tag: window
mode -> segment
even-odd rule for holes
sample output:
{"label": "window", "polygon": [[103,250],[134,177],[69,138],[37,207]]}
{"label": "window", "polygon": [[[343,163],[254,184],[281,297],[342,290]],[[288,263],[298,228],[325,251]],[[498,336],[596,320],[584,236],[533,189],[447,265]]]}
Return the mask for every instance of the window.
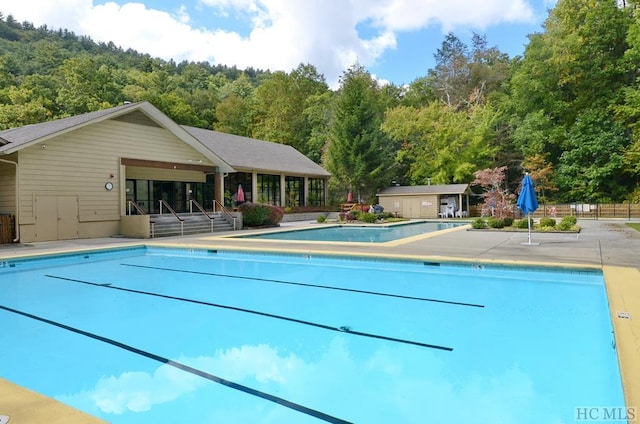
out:
{"label": "window", "polygon": [[248,173],[238,172],[227,176],[224,180],[224,205],[227,207],[237,207],[236,198],[239,185],[242,185],[243,191],[245,195],[245,202],[252,202],[252,174]]}
{"label": "window", "polygon": [[281,205],[280,200],[280,176],[278,175],[258,174],[258,202],[270,204],[275,205]]}
{"label": "window", "polygon": [[308,181],[309,184],[308,197],[309,195],[308,204],[312,206],[325,206],[325,180],[317,178],[310,178]]}
{"label": "window", "polygon": [[304,177],[285,176],[286,188],[286,201],[285,206],[291,207],[304,205]]}

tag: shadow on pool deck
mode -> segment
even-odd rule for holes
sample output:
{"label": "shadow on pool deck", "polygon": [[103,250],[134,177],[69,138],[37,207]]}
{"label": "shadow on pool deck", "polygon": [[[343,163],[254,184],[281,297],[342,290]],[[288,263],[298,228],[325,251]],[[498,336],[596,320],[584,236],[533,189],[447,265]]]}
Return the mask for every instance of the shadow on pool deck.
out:
{"label": "shadow on pool deck", "polygon": [[[545,233],[532,233],[532,241],[539,245],[523,245],[528,235],[520,232],[468,231],[468,227],[414,238],[405,243],[383,244],[315,243],[254,240],[224,237],[248,232],[219,233],[146,240],[121,238],[117,237],[22,244],[0,245],[0,260],[25,256],[129,245],[170,245],[180,247],[195,247],[238,250],[280,251],[302,253],[416,258],[445,261],[467,261],[487,263],[523,264],[574,267],[596,267],[604,271],[612,320],[614,327],[627,407],[634,407],[637,415],[640,411],[640,367],[636,366],[640,353],[640,232],[626,226],[624,220],[578,220],[582,230],[579,234]],[[96,423],[101,421],[40,395],[18,387],[0,377],[0,415],[21,416],[23,420],[14,422],[43,423],[61,422],[68,423]],[[302,227],[317,227],[321,224],[306,221],[283,223],[281,228]],[[628,314],[632,319],[618,318],[619,311]],[[64,417],[63,421],[51,421],[54,416]],[[12,398],[5,397],[8,392]]]}

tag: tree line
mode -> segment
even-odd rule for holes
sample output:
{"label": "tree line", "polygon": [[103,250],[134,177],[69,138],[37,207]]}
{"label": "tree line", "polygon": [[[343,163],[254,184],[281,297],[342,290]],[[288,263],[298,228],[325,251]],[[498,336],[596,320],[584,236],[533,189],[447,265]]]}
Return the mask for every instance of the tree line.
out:
{"label": "tree line", "polygon": [[478,170],[505,169],[505,191],[515,193],[524,171],[532,175],[542,199],[558,202],[640,202],[640,14],[636,1],[596,0],[560,0],[549,13],[540,32],[531,34],[523,55],[512,58],[489,44],[485,36],[474,34],[469,46],[452,33],[447,34],[434,55],[435,66],[406,86],[379,83],[357,62],[342,73],[338,90],[330,90],[325,79],[312,64],[301,64],[290,72],[235,68],[203,62],[170,62],[109,43],[97,43],[66,30],[42,28],[0,13],[0,130],[116,106],[126,101],[149,101],[180,124],[216,130],[291,145],[332,173],[329,186],[332,202],[339,203],[350,189],[365,201],[374,201],[377,190],[395,183],[402,185],[472,183]]}

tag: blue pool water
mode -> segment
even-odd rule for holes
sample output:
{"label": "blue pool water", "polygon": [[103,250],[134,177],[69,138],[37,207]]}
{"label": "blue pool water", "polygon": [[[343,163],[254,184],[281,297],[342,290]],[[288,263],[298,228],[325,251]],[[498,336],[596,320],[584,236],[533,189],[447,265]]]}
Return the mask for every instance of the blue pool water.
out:
{"label": "blue pool water", "polygon": [[393,225],[360,226],[352,225],[346,225],[324,226],[315,228],[287,231],[240,236],[242,238],[311,241],[356,242],[377,243],[381,243],[451,228],[468,224],[463,222],[420,222],[416,223]]}
{"label": "blue pool water", "polygon": [[324,422],[387,423],[574,423],[576,406],[625,406],[602,273],[591,271],[526,268],[223,251],[138,248],[42,259],[0,261],[0,376],[114,423],[307,423]]}

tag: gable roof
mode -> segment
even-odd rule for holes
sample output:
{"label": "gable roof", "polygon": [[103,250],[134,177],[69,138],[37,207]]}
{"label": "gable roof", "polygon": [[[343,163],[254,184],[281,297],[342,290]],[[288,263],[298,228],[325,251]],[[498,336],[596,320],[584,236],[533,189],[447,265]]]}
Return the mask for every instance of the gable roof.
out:
{"label": "gable roof", "polygon": [[222,172],[234,172],[234,169],[214,152],[207,148],[195,138],[149,102],[137,102],[75,116],[0,131],[0,153],[9,154],[30,146],[98,122],[119,117],[138,111],[143,113],[161,127],[166,129],[177,137],[216,164]]}
{"label": "gable roof", "polygon": [[118,118],[138,112],[142,112],[154,122],[169,131],[219,166],[221,172],[236,172],[235,168],[266,172],[274,172],[326,177],[330,175],[326,170],[289,145],[280,144],[203,129],[178,125],[149,102],[138,102],[124,105],[71,117],[0,131],[0,153],[8,154],[61,135],[105,120]]}
{"label": "gable roof", "polygon": [[31,142],[40,142],[50,138],[75,129],[81,128],[86,124],[101,121],[104,116],[109,117],[116,116],[120,111],[132,108],[136,104],[125,104],[125,105],[113,108],[88,113],[76,116],[49,121],[0,131],[0,142],[9,147],[0,148],[0,151],[5,151],[11,153],[18,150]]}
{"label": "gable roof", "polygon": [[469,192],[469,184],[448,184],[446,185],[428,185],[406,186],[393,186],[385,188],[379,191],[377,195],[412,195],[435,194],[465,194]]}
{"label": "gable roof", "polygon": [[299,174],[325,177],[331,174],[297,150],[291,146],[283,144],[270,142],[209,130],[192,127],[182,126],[186,130],[211,150],[215,152],[228,163],[235,168],[265,172],[273,171],[291,174]]}

